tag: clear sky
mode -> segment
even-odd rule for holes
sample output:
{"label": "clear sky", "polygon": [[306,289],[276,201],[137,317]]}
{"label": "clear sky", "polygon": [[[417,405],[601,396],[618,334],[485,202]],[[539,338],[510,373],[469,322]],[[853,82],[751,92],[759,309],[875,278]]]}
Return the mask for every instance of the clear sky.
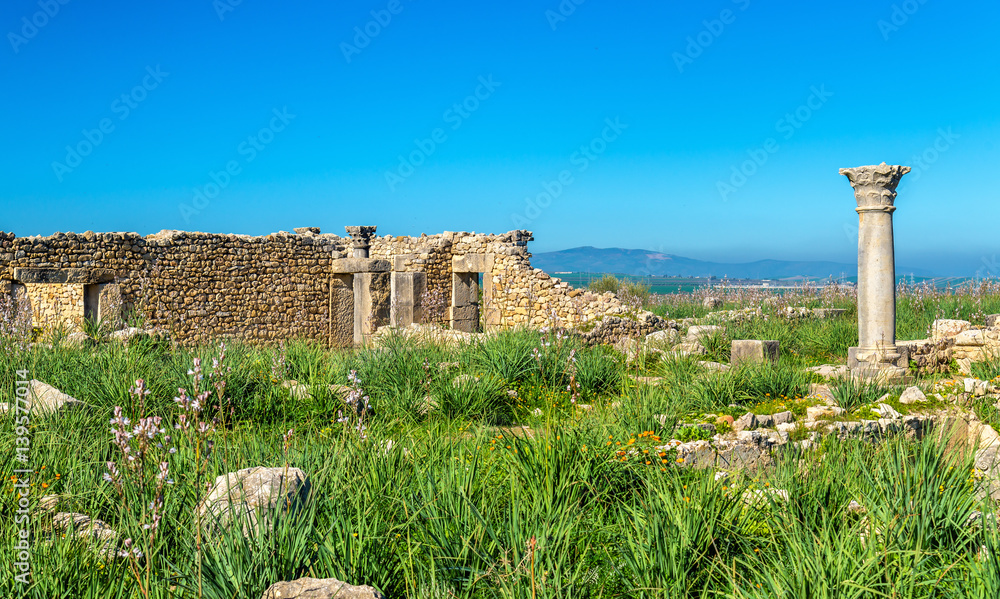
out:
{"label": "clear sky", "polygon": [[344,224],[377,224],[381,233],[534,230],[536,252],[586,245],[648,249],[708,260],[805,259],[855,261],[857,216],[851,188],[837,168],[884,162],[914,166],[900,185],[895,216],[898,262],[969,274],[978,269],[1000,274],[1000,207],[996,179],[1000,164],[1000,51],[996,37],[999,3],[934,0],[807,2],[748,0],[569,0],[485,2],[378,0],[327,2],[240,0],[149,2],[61,0],[6,0],[0,10],[3,132],[0,154],[0,229],[26,235],[85,230],[151,233],[165,228],[259,234],[311,225],[342,234]]}

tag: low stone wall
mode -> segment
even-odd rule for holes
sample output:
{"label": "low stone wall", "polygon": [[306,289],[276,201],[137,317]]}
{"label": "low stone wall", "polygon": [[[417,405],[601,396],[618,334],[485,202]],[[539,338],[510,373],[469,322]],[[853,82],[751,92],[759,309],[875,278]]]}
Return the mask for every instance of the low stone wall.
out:
{"label": "low stone wall", "polygon": [[951,339],[943,339],[936,341],[926,340],[897,341],[897,347],[906,348],[909,353],[910,363],[909,367],[922,375],[926,375],[949,372],[951,363],[954,357],[953,347],[955,342]]}

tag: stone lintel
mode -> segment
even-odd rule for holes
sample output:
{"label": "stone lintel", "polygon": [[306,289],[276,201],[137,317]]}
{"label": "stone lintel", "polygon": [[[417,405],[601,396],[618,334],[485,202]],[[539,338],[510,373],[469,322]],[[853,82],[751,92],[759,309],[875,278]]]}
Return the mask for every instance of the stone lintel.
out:
{"label": "stone lintel", "polygon": [[349,274],[360,273],[383,272],[391,272],[391,266],[389,261],[385,260],[369,258],[342,258],[332,260],[332,267],[331,274]]}
{"label": "stone lintel", "polygon": [[487,273],[492,272],[495,257],[492,252],[487,254],[471,254],[457,255],[453,256],[452,265],[452,271],[456,273]]}
{"label": "stone lintel", "polygon": [[392,270],[395,272],[406,272],[406,267],[405,263],[409,260],[411,261],[417,258],[417,254],[401,254],[393,257],[393,266]]}
{"label": "stone lintel", "polygon": [[73,268],[58,269],[52,268],[14,268],[14,278],[17,282],[29,284],[90,284],[112,282],[115,278],[115,272],[99,269]]}

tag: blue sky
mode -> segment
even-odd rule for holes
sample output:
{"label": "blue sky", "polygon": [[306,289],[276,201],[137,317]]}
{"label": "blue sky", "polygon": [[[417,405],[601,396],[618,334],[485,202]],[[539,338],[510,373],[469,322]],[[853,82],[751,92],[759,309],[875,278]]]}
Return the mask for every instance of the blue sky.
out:
{"label": "blue sky", "polygon": [[26,235],[71,231],[131,230],[146,234],[166,228],[258,234],[310,225],[341,234],[346,224],[376,224],[383,233],[534,230],[536,252],[585,245],[649,249],[709,260],[803,259],[856,260],[856,217],[851,189],[837,168],[884,162],[915,166],[900,185],[895,216],[898,262],[947,272],[1000,271],[996,225],[1000,212],[995,174],[1000,163],[1000,57],[994,29],[1000,15],[998,3],[941,1],[804,3],[767,1],[582,0],[488,3],[416,0],[273,3],[256,0],[181,0],[169,3],[8,0],[0,10],[2,102],[6,141],[0,150],[0,229]]}

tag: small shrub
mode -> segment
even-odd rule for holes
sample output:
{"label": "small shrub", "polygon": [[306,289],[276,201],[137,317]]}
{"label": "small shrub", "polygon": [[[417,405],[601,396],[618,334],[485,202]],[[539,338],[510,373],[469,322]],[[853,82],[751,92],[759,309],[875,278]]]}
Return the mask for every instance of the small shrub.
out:
{"label": "small shrub", "polygon": [[622,286],[622,281],[613,275],[606,275],[601,278],[590,282],[588,288],[591,292],[600,293],[611,292],[617,294]]}

